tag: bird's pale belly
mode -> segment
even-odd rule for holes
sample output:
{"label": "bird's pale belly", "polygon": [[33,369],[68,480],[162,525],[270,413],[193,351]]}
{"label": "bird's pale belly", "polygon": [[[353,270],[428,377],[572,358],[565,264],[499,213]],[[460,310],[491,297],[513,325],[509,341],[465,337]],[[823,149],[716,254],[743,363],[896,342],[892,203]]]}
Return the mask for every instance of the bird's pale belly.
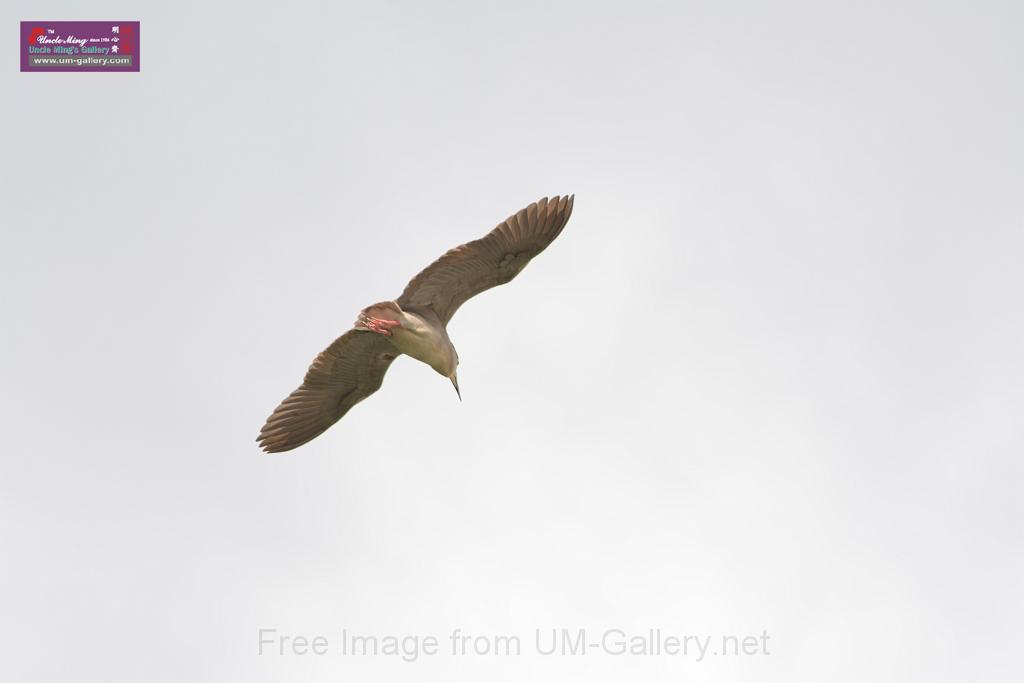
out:
{"label": "bird's pale belly", "polygon": [[444,334],[413,313],[403,312],[401,326],[394,329],[390,341],[402,352],[425,363],[444,376],[449,376],[454,369],[454,355],[451,343]]}

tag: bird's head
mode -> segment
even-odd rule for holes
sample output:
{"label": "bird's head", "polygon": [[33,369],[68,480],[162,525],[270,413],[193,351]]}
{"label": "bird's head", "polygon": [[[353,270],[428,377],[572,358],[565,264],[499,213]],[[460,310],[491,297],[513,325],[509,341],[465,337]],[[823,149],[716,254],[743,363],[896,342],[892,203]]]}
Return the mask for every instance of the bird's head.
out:
{"label": "bird's head", "polygon": [[452,357],[451,372],[448,376],[452,383],[456,391],[461,403],[461,394],[458,382],[457,374],[457,370],[459,363],[458,355],[453,346],[451,349]]}
{"label": "bird's head", "polygon": [[461,401],[461,394],[460,390],[456,371],[453,371],[449,377],[456,391],[460,401]]}

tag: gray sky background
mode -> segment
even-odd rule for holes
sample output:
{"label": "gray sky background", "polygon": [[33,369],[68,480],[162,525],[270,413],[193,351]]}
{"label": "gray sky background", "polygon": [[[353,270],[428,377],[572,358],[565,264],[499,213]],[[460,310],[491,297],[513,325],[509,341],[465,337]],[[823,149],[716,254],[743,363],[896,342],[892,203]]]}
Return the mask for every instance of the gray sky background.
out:
{"label": "gray sky background", "polygon": [[[1012,2],[487,3],[10,2],[0,9],[7,40],[0,133],[2,457],[0,670],[8,681],[526,680],[1019,681],[1024,585],[1024,464],[1024,274],[1023,6]],[[290,455],[261,455],[253,440],[266,415],[298,384],[309,362],[370,303],[396,296],[419,268],[539,197],[576,192],[575,214],[562,236],[513,283],[468,303],[451,324],[465,402],[425,365],[396,361],[382,389],[322,437]],[[141,74],[19,74],[14,43],[19,19],[141,19]],[[769,657],[541,657],[530,653],[534,628],[660,629],[672,634],[770,634]],[[258,627],[337,640],[342,630],[379,635],[515,634],[523,639],[523,657],[287,657],[256,655]]]}

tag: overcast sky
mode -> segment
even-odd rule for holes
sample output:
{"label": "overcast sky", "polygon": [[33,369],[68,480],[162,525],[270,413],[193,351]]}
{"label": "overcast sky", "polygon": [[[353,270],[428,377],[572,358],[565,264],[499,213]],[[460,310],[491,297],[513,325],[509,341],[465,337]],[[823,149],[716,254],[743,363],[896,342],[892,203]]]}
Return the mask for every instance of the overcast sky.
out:
{"label": "overcast sky", "polygon": [[[1024,274],[1023,11],[1019,3],[856,2],[504,2],[36,2],[9,0],[0,11],[8,45],[0,75],[0,317],[0,449],[0,677],[13,681],[539,680],[846,681],[1019,681],[1024,592],[1024,427]],[[447,381],[408,357],[394,363],[383,388],[321,437],[289,455],[262,455],[253,441],[266,416],[299,382],[312,357],[348,328],[363,305],[395,297],[421,267],[541,196],[575,192],[575,212],[563,234],[514,281],[467,303],[449,326],[460,356],[461,404]],[[141,19],[141,74],[19,74],[13,40],[20,19]],[[768,634],[768,656],[537,655],[533,629],[710,636]],[[350,634],[437,637],[441,652],[414,661],[339,653],[343,628]],[[452,656],[448,638],[454,628],[475,636],[519,636],[521,656]],[[258,629],[329,639],[326,656],[258,654]]]}

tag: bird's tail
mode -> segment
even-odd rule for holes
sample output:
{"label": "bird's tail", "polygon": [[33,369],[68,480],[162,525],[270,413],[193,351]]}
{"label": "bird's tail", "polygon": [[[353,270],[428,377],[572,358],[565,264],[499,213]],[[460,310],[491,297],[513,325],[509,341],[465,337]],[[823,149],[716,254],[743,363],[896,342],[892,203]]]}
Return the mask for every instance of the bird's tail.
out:
{"label": "bird's tail", "polygon": [[397,303],[393,301],[386,301],[374,304],[363,309],[360,313],[354,325],[358,329],[367,329],[367,323],[370,319],[391,320],[400,320],[403,312]]}

